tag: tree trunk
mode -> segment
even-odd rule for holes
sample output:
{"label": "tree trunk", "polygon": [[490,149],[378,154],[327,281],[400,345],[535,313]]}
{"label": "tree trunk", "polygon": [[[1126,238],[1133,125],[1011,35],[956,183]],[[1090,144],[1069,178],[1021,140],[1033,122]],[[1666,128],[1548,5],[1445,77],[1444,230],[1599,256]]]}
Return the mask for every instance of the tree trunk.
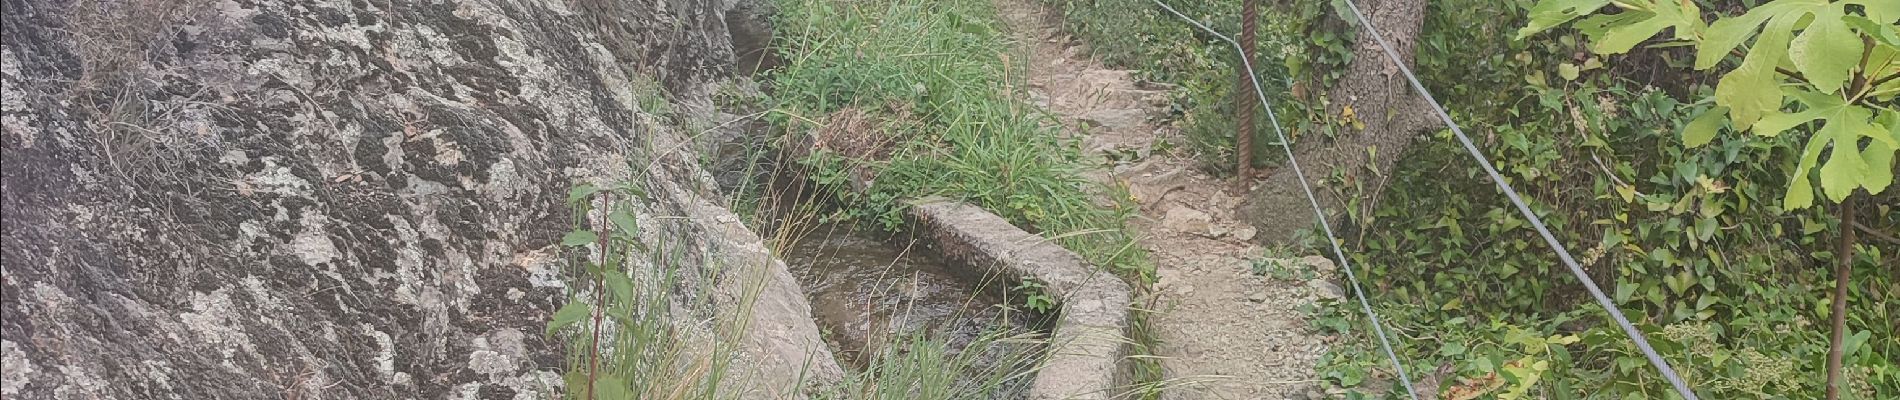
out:
{"label": "tree trunk", "polygon": [[[1357,187],[1365,189],[1362,199],[1376,199],[1398,157],[1420,131],[1440,124],[1421,96],[1417,95],[1372,36],[1361,27],[1347,72],[1327,93],[1331,103],[1328,110],[1329,120],[1340,120],[1349,106],[1357,121],[1363,122],[1363,130],[1350,123],[1338,130],[1337,137],[1329,139],[1310,131],[1295,143],[1295,152],[1308,181],[1312,185],[1331,221],[1337,222],[1345,213],[1346,197]],[[1249,194],[1239,210],[1241,216],[1259,229],[1261,239],[1271,243],[1289,243],[1295,231],[1310,227],[1317,223],[1292,168],[1283,166]],[[1426,0],[1358,0],[1360,8],[1409,68],[1427,5]],[[1336,172],[1346,179],[1344,185],[1323,185],[1323,180]]]}
{"label": "tree trunk", "polygon": [[1844,384],[1842,377],[1843,348],[1847,330],[1845,321],[1846,299],[1849,293],[1850,275],[1854,258],[1855,230],[1855,201],[1860,195],[1852,194],[1840,204],[1841,213],[1839,251],[1836,255],[1835,284],[1830,313],[1832,335],[1826,365],[1827,379],[1826,400],[1838,400]]}

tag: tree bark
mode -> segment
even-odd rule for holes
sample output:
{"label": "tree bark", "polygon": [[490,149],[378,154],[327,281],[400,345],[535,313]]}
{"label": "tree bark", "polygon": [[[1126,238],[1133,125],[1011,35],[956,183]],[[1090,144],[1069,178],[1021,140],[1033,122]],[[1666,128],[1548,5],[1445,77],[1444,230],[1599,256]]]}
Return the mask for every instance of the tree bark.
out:
{"label": "tree bark", "polygon": [[1855,232],[1855,201],[1860,195],[1852,194],[1840,204],[1841,213],[1839,251],[1836,255],[1835,286],[1830,312],[1832,333],[1826,365],[1827,377],[1826,400],[1838,400],[1844,384],[1842,377],[1843,347],[1847,329],[1845,321],[1846,299],[1849,293],[1850,275],[1854,256]]}
{"label": "tree bark", "polygon": [[[1364,188],[1364,199],[1376,199],[1399,156],[1421,130],[1440,125],[1421,96],[1417,95],[1372,36],[1361,27],[1347,72],[1329,91],[1328,121],[1340,120],[1349,106],[1364,129],[1358,129],[1350,123],[1338,129],[1337,137],[1329,139],[1318,133],[1308,132],[1294,144],[1296,157],[1331,221],[1339,221],[1346,211],[1346,199],[1341,192],[1349,195],[1353,187]],[[1271,243],[1289,243],[1297,230],[1308,228],[1317,223],[1292,168],[1284,166],[1248,194],[1239,211],[1241,216],[1259,229],[1261,240]],[[1357,5],[1409,68],[1427,7],[1426,0],[1358,0]],[[1344,178],[1345,185],[1324,185],[1322,181],[1337,172]]]}

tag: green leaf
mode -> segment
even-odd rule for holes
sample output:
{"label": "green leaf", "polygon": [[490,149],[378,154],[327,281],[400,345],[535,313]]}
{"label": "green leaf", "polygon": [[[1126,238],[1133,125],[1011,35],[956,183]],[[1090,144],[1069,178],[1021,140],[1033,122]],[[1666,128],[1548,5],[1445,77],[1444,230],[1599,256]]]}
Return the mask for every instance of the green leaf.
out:
{"label": "green leaf", "polygon": [[1900,2],[1896,2],[1891,0],[1849,0],[1842,3],[1861,5],[1870,19],[1877,21],[1887,21],[1887,23],[1891,23],[1896,20],[1900,20]]}
{"label": "green leaf", "polygon": [[576,299],[569,302],[553,314],[551,320],[546,329],[546,335],[552,336],[556,332],[583,319],[589,315],[589,308],[587,304]]}
{"label": "green leaf", "polygon": [[1871,336],[1871,332],[1867,330],[1861,330],[1845,338],[1842,343],[1842,354],[1851,356],[1856,353]]}
{"label": "green leaf", "polygon": [[594,400],[633,400],[637,398],[625,382],[618,378],[610,375],[600,377],[593,385],[594,390],[593,397]]}
{"label": "green leaf", "polygon": [[1676,39],[1695,39],[1697,30],[1702,23],[1698,6],[1694,2],[1665,0],[1648,0],[1643,11],[1626,12],[1618,15],[1629,15],[1631,19],[1641,19],[1634,22],[1625,24],[1626,19],[1604,20],[1601,32],[1592,32],[1598,29],[1585,30],[1593,39],[1592,51],[1601,54],[1619,54],[1627,52],[1637,44],[1654,36],[1663,29],[1673,27]]}
{"label": "green leaf", "polygon": [[1888,46],[1900,47],[1900,26],[1881,24],[1865,17],[1854,15],[1847,15],[1842,18],[1848,25]]}
{"label": "green leaf", "polygon": [[1890,111],[1880,112],[1872,124],[1865,130],[1862,133],[1867,136],[1884,143],[1891,147],[1900,148],[1900,112]]}
{"label": "green leaf", "polygon": [[1801,160],[1797,165],[1794,175],[1794,179],[1784,197],[1783,206],[1784,210],[1791,210],[1802,209],[1813,205],[1813,190],[1809,172],[1818,161],[1821,152],[1824,145],[1823,140],[1817,139],[1810,139],[1804,149]]}
{"label": "green leaf", "polygon": [[1795,126],[1826,116],[1830,110],[1809,109],[1798,113],[1772,113],[1760,119],[1752,129],[1755,134],[1768,137],[1774,137]]}
{"label": "green leaf", "polygon": [[1697,49],[1695,69],[1700,70],[1711,68],[1725,58],[1730,52],[1753,36],[1757,28],[1771,19],[1779,19],[1789,14],[1793,14],[1788,23],[1791,30],[1793,23],[1807,13],[1827,5],[1826,0],[1779,0],[1753,8],[1742,16],[1723,18],[1710,25],[1703,33],[1702,40]]}
{"label": "green leaf", "polygon": [[1830,7],[1816,13],[1814,19],[1800,35],[1793,39],[1788,54],[1798,71],[1822,93],[1834,93],[1840,90],[1852,75],[1852,71],[1860,64],[1861,44],[1860,36],[1852,32],[1842,20],[1840,9]]}
{"label": "green leaf", "polygon": [[1881,128],[1885,128],[1885,140],[1877,139],[1872,141],[1863,152],[1862,158],[1867,164],[1867,173],[1862,184],[1872,194],[1880,194],[1894,181],[1896,153],[1900,151],[1900,112],[1883,112],[1868,133],[1878,136],[1882,135]]}
{"label": "green leaf", "polygon": [[1561,25],[1584,15],[1591,14],[1608,4],[1609,0],[1543,0],[1536,4],[1529,12],[1529,23],[1518,31],[1515,40],[1521,40],[1529,36]]}
{"label": "green leaf", "polygon": [[575,247],[582,246],[596,242],[598,238],[597,234],[589,230],[576,230],[570,232],[564,236],[561,242],[563,246]]}
{"label": "green leaf", "polygon": [[1777,110],[1782,104],[1782,92],[1778,90],[1780,79],[1775,69],[1784,59],[1793,26],[1801,18],[1783,16],[1770,22],[1745,58],[1741,66],[1721,78],[1716,89],[1716,104],[1730,108],[1732,126],[1738,130],[1748,129],[1767,112]]}
{"label": "green leaf", "polygon": [[1698,147],[1709,143],[1717,134],[1722,124],[1727,118],[1728,111],[1727,107],[1717,106],[1704,111],[1683,128],[1682,137],[1685,145],[1689,147]]}
{"label": "green leaf", "polygon": [[1439,354],[1452,357],[1458,356],[1464,354],[1467,350],[1466,346],[1461,343],[1455,342],[1450,342],[1443,345],[1440,349]]}
{"label": "green leaf", "polygon": [[1713,218],[1699,218],[1695,226],[1696,235],[1698,240],[1704,242],[1710,240],[1718,228],[1717,221]]}
{"label": "green leaf", "polygon": [[619,228],[624,237],[630,240],[638,238],[640,233],[636,218],[628,210],[617,210],[608,215],[609,220]]}
{"label": "green leaf", "polygon": [[1864,179],[1868,177],[1868,165],[1862,158],[1858,142],[1860,137],[1879,134],[1879,128],[1867,121],[1873,116],[1867,109],[1855,106],[1844,106],[1836,113],[1828,118],[1826,124],[1809,139],[1811,149],[1816,142],[1832,143],[1834,147],[1827,160],[1820,168],[1821,186],[1828,198],[1835,201],[1843,200],[1856,189],[1865,185]]}
{"label": "green leaf", "polygon": [[1331,0],[1330,3],[1333,6],[1329,7],[1335,12],[1337,17],[1350,24],[1355,23],[1358,21],[1356,17],[1344,0]]}
{"label": "green leaf", "polygon": [[1574,81],[1579,77],[1580,73],[1579,67],[1576,64],[1564,63],[1558,66],[1559,75],[1567,81]]}
{"label": "green leaf", "polygon": [[1698,45],[1694,69],[1704,70],[1712,67],[1727,57],[1728,53],[1754,35],[1755,31],[1770,17],[1774,16],[1777,9],[1785,8],[1785,4],[1776,6],[1780,3],[1772,3],[1751,10],[1743,16],[1719,19],[1705,30],[1702,42]]}
{"label": "green leaf", "polygon": [[1635,23],[1616,27],[1609,27],[1603,34],[1592,36],[1592,52],[1605,55],[1626,53],[1637,44],[1655,35],[1663,29],[1670,26],[1670,21],[1652,14],[1649,17]]}
{"label": "green leaf", "polygon": [[1878,195],[1893,182],[1894,176],[1896,147],[1881,141],[1874,141],[1863,151],[1862,158],[1866,163],[1867,173],[1863,177],[1862,184],[1871,194]]}
{"label": "green leaf", "polygon": [[602,190],[602,189],[589,183],[585,183],[572,187],[567,197],[568,205],[576,205],[586,200],[594,194]]}
{"label": "green leaf", "polygon": [[611,294],[621,301],[630,302],[634,302],[634,285],[630,278],[624,273],[616,271],[610,271],[610,272],[602,274],[604,283]]}

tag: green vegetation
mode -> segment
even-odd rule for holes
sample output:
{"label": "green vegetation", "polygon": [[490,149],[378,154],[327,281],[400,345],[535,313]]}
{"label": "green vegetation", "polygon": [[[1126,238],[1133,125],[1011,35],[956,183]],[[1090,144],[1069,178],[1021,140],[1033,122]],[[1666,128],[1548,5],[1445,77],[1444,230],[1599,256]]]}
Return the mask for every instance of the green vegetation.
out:
{"label": "green vegetation", "polygon": [[[1231,174],[1235,164],[1234,96],[1254,96],[1250,91],[1236,91],[1239,60],[1230,46],[1216,40],[1155,6],[1151,0],[1042,0],[1064,11],[1066,28],[1085,41],[1100,60],[1118,67],[1136,69],[1144,79],[1180,86],[1174,94],[1173,116],[1185,134],[1187,148],[1196,152],[1209,170]],[[1287,92],[1307,92],[1336,80],[1350,54],[1351,32],[1335,28],[1339,23],[1321,18],[1326,10],[1321,2],[1301,1],[1284,8],[1263,4],[1258,21],[1257,53],[1254,62],[1264,88],[1293,138],[1306,131],[1332,135],[1338,126],[1300,116],[1321,108],[1288,99]],[[1238,32],[1241,1],[1168,1],[1170,5],[1216,30],[1232,35]],[[1255,166],[1269,166],[1283,159],[1265,116],[1259,116],[1255,125]]]}
{"label": "green vegetation", "polygon": [[[1530,40],[1513,40],[1508,33],[1527,22],[1528,0],[1503,7],[1476,1],[1433,2],[1417,61],[1426,81],[1469,130],[1483,136],[1485,150],[1599,280],[1677,369],[1707,398],[1817,397],[1823,390],[1830,276],[1825,266],[1837,260],[1831,245],[1846,225],[1820,210],[1787,210],[1782,200],[1790,187],[1804,185],[1789,175],[1807,134],[1706,137],[1707,146],[1686,146],[1677,133],[1711,110],[1712,79],[1669,70],[1683,53],[1664,50],[1618,57],[1590,54],[1585,31],[1562,30]],[[1450,388],[1472,392],[1535,393],[1554,398],[1671,398],[1667,384],[1591,303],[1579,299],[1580,289],[1473,164],[1442,135],[1431,146],[1413,149],[1385,196],[1408,200],[1386,206],[1359,223],[1369,226],[1356,257],[1378,287],[1390,322],[1415,339],[1398,341],[1414,372],[1448,360],[1473,384]],[[1847,357],[1853,398],[1886,398],[1900,393],[1900,378],[1893,298],[1900,295],[1889,266],[1896,246],[1868,244],[1857,252],[1847,318],[1855,342]],[[1350,386],[1384,363],[1369,344],[1337,350],[1325,374]],[[1891,193],[1882,206],[1870,208],[1892,232],[1895,215]]]}
{"label": "green vegetation", "polygon": [[[638,188],[627,184],[605,188],[585,184],[572,189],[568,197],[577,229],[565,235],[561,244],[572,249],[569,261],[576,271],[573,287],[587,287],[591,292],[571,294],[572,300],[553,314],[546,331],[550,336],[564,331],[569,359],[564,379],[569,398],[588,399],[733,399],[736,391],[724,386],[737,350],[757,288],[747,291],[742,308],[708,326],[691,327],[691,318],[676,318],[674,306],[696,309],[708,304],[678,304],[672,292],[683,283],[680,274],[690,272],[679,259],[680,249],[652,249],[639,240],[641,230],[631,207],[646,195]],[[641,263],[633,257],[647,257],[646,263],[660,267],[636,273],[627,267]],[[605,220],[592,225],[583,219],[596,214]],[[589,225],[608,229],[604,232],[585,229]],[[703,294],[706,288],[687,288]],[[688,296],[706,300],[712,296]]]}
{"label": "green vegetation", "polygon": [[[996,213],[1027,229],[1043,233],[1099,265],[1129,277],[1151,278],[1153,267],[1123,228],[1130,209],[1121,206],[1101,207],[1092,198],[1118,198],[1080,175],[1085,165],[1074,145],[1059,140],[1054,122],[1014,96],[1020,74],[1009,62],[1010,49],[991,3],[985,0],[928,1],[900,0],[849,2],[826,0],[784,0],[779,3],[778,31],[788,64],[771,77],[779,109],[771,117],[791,135],[814,135],[819,148],[802,162],[811,167],[814,180],[846,200],[851,215],[896,228],[901,222],[900,198],[940,195],[964,199]],[[875,182],[863,196],[847,188],[854,169],[874,170]]]}
{"label": "green vegetation", "polygon": [[[1592,41],[1591,51],[1600,54],[1620,54],[1658,34],[1665,27],[1673,29],[1675,43],[1696,46],[1695,70],[1708,70],[1739,54],[1739,66],[1723,74],[1711,97],[1715,104],[1682,128],[1682,140],[1689,147],[1705,146],[1717,136],[1725,119],[1732,129],[1772,138],[1792,129],[1809,134],[1782,200],[1782,208],[1792,210],[1814,206],[1814,186],[1820,186],[1827,199],[1841,204],[1838,226],[1846,233],[1856,232],[1856,200],[1883,192],[1893,182],[1895,153],[1900,147],[1900,112],[1893,109],[1895,95],[1900,93],[1900,63],[1900,24],[1900,2],[1861,0],[1778,0],[1752,7],[1745,14],[1705,21],[1696,3],[1638,2],[1618,5],[1622,12],[1590,16],[1575,25]],[[1870,331],[1849,329],[1844,319],[1857,242],[1853,234],[1838,236],[1835,276],[1837,284],[1829,312],[1831,339],[1826,366],[1826,398],[1837,399],[1848,388],[1843,382],[1844,356],[1856,354]],[[1531,10],[1531,25],[1519,31],[1519,39],[1603,9],[1609,2],[1589,0],[1545,0]],[[1736,48],[1753,37],[1757,40],[1745,52]],[[1797,108],[1801,111],[1784,113],[1783,108]]]}
{"label": "green vegetation", "polygon": [[1009,336],[993,333],[979,337],[961,351],[954,351],[944,341],[923,335],[905,335],[895,338],[891,347],[879,351],[864,371],[849,374],[843,383],[829,391],[821,393],[815,398],[829,400],[893,400],[902,399],[951,400],[1000,398],[1018,389],[1034,376],[1034,368],[1041,359],[1041,338],[1025,336]]}
{"label": "green vegetation", "polygon": [[[553,314],[546,333],[564,339],[569,357],[564,380],[568,398],[613,400],[632,399],[735,399],[751,388],[751,377],[737,375],[731,368],[760,288],[760,284],[748,284],[737,309],[722,310],[719,318],[705,322],[680,317],[677,310],[708,308],[710,288],[691,287],[684,275],[695,271],[681,261],[680,249],[651,248],[637,239],[642,231],[632,210],[636,201],[647,200],[642,190],[626,184],[607,187],[580,185],[568,194],[577,228],[563,237],[562,246],[572,249],[569,261],[576,273],[573,286],[590,290],[571,294],[572,300]],[[990,398],[1020,389],[1041,359],[1044,339],[1033,335],[992,332],[959,346],[930,333],[895,335],[873,356],[862,371],[849,371],[842,382],[830,387],[802,388],[822,399],[847,400],[908,399],[943,400]],[[807,216],[781,222],[798,225],[812,221]],[[657,266],[636,271],[626,266],[642,264]],[[676,289],[703,295],[674,296]],[[588,215],[601,215],[602,221],[583,221]],[[590,231],[587,226],[609,227],[605,232]],[[781,227],[783,231],[796,231],[798,227]]]}
{"label": "green vegetation", "polygon": [[[1534,0],[1449,0],[1431,2],[1414,69],[1544,219],[1704,398],[1817,398],[1824,390],[1832,282],[1838,237],[1851,227],[1827,211],[1799,207],[1812,181],[1833,199],[1856,186],[1874,190],[1884,182],[1875,145],[1894,108],[1888,82],[1874,74],[1854,93],[1853,71],[1881,71],[1893,25],[1856,22],[1869,14],[1866,2],[1786,1],[1829,5],[1823,13],[1863,34],[1850,51],[1802,52],[1865,61],[1865,68],[1824,60],[1774,62],[1746,77],[1758,82],[1765,75],[1793,92],[1723,89],[1723,75],[1693,72],[1692,68],[1748,66],[1758,47],[1789,48],[1810,30],[1834,29],[1795,15],[1779,22],[1767,15],[1792,12],[1751,1],[1619,2],[1626,11],[1520,39],[1513,37],[1526,25],[1547,29],[1570,18],[1532,17]],[[1450,136],[1445,131],[1406,154],[1376,207],[1350,221],[1361,232],[1345,239],[1380,313],[1396,334],[1395,348],[1416,380],[1445,365],[1444,395],[1454,398],[1673,398],[1667,384],[1608,320]],[[1106,59],[1125,66],[1158,65],[1148,76],[1185,87],[1181,107],[1228,103],[1227,94],[1195,88],[1195,84],[1232,85],[1231,65],[1199,61],[1231,56],[1142,0],[1064,1],[1071,27]],[[1891,269],[1900,244],[1863,237],[1853,253],[1846,311],[1845,399],[1900,397],[1900,285]],[[1329,3],[1308,0],[1262,11],[1262,77],[1290,76],[1300,89],[1273,88],[1277,102],[1324,103],[1316,91],[1332,81],[1352,35]],[[1359,390],[1352,397],[1394,396],[1393,375],[1355,308],[1328,303],[1313,311],[1315,327],[1347,338],[1324,359],[1320,374],[1333,384]],[[1888,189],[1861,202],[1861,223],[1874,233],[1900,231],[1900,196]],[[1627,55],[1617,55],[1669,25],[1730,30],[1714,52],[1689,51],[1699,40],[1661,38]],[[1734,15],[1753,23],[1656,23],[1651,5],[1699,4],[1703,16]],[[1778,135],[1717,135],[1736,107],[1746,99]],[[1224,31],[1235,32],[1238,1],[1174,5]],[[1855,144],[1863,167],[1825,172],[1828,141]],[[1277,103],[1294,131],[1325,133],[1325,117]],[[1777,75],[1774,65],[1801,75],[1809,66],[1850,73],[1821,87]],[[1304,66],[1274,59],[1274,41],[1303,47]],[[1764,23],[1774,29],[1735,54],[1728,52]],[[1580,16],[1605,5],[1603,1],[1554,1],[1595,5],[1565,12]],[[1856,129],[1827,128],[1844,115]],[[1865,114],[1837,106],[1851,103],[1864,107]]]}
{"label": "green vegetation", "polygon": [[[849,217],[894,228],[901,224],[902,209],[898,199],[934,195],[959,198],[995,212],[1018,226],[1040,234],[1142,287],[1153,278],[1153,264],[1124,227],[1134,209],[1122,202],[1128,195],[1089,181],[1081,174],[1088,166],[1076,145],[1060,139],[1058,123],[1018,97],[1023,73],[1011,43],[1007,41],[993,3],[987,0],[780,0],[775,25],[785,65],[771,76],[777,108],[768,116],[792,138],[809,135],[816,144],[814,153],[800,160],[815,182],[843,200]],[[1135,357],[1137,383],[1160,380],[1159,362],[1151,357]],[[1138,312],[1133,335],[1135,354],[1147,354],[1152,342]],[[864,195],[850,189],[858,171],[869,171],[876,177]]]}
{"label": "green vegetation", "polygon": [[1032,279],[1025,279],[1012,289],[1024,299],[1024,308],[1037,313],[1047,313],[1056,310],[1056,304],[1053,296],[1044,284]]}

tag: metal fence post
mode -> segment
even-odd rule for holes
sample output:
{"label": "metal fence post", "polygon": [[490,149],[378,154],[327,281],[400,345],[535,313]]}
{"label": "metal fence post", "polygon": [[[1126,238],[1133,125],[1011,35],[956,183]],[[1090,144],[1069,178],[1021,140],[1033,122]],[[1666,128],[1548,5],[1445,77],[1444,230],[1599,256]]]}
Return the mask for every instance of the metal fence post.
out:
{"label": "metal fence post", "polygon": [[[1245,95],[1244,91],[1237,91],[1236,108],[1238,123],[1236,137],[1237,164],[1235,186],[1242,191],[1249,189],[1248,183],[1252,181],[1253,143],[1253,116],[1256,105],[1252,96]],[[1254,84],[1245,70],[1251,63],[1255,49],[1255,37],[1258,0],[1243,0],[1243,8],[1241,16],[1241,32],[1239,38],[1241,50],[1240,57],[1245,59],[1236,67],[1243,70],[1238,74],[1238,88],[1246,88]]]}

